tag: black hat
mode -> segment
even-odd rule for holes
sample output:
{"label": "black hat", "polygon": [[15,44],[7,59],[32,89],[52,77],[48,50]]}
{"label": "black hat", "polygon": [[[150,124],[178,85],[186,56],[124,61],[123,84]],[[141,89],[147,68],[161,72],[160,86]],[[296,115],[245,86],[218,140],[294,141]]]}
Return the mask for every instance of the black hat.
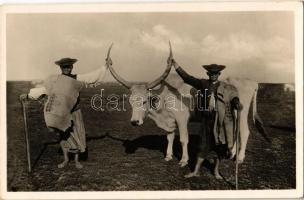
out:
{"label": "black hat", "polygon": [[77,59],[67,58],[63,58],[57,61],[55,61],[55,64],[61,66],[73,65],[76,61],[77,63]]}
{"label": "black hat", "polygon": [[224,65],[211,64],[209,65],[203,65],[203,68],[207,70],[208,72],[213,73],[217,73],[223,70],[225,67]]}

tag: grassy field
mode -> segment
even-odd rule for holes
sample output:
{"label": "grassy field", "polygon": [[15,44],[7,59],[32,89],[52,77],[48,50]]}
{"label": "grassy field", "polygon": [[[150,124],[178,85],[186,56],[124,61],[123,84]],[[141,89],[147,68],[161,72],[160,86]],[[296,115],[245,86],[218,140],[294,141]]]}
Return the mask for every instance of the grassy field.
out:
{"label": "grassy field", "polygon": [[[59,145],[56,141],[56,136],[47,132],[43,119],[42,106],[38,103],[31,100],[28,104],[29,130],[31,137],[31,150],[34,166],[32,173],[27,173],[27,167],[22,110],[18,98],[21,93],[26,93],[31,86],[29,82],[7,82],[7,172],[8,182],[7,187],[8,191],[119,191],[134,190],[138,191],[145,190],[219,190],[234,189],[234,163],[230,160],[223,160],[220,170],[225,180],[216,180],[210,170],[214,164],[212,158],[204,162],[200,177],[185,180],[184,175],[190,171],[193,163],[183,168],[178,167],[178,160],[181,155],[181,148],[177,137],[174,146],[174,160],[169,162],[164,161],[164,154],[166,147],[166,133],[155,125],[153,121],[147,119],[142,127],[133,127],[130,123],[130,105],[126,106],[126,112],[110,111],[96,111],[91,108],[90,101],[93,95],[100,93],[100,86],[83,90],[81,94],[81,106],[84,117],[87,134],[87,145],[89,149],[89,157],[87,161],[83,162],[84,168],[80,170],[76,169],[72,161],[65,169],[58,169],[57,164],[63,160],[62,156],[58,153]],[[295,174],[295,97],[294,92],[284,92],[282,84],[261,84],[258,96],[258,111],[265,124],[268,133],[272,141],[271,145],[266,142],[250,123],[251,134],[249,139],[245,161],[239,168],[239,189],[286,189],[295,188],[296,181]],[[189,149],[191,160],[193,160],[198,137],[194,132],[198,125],[194,123],[190,125],[190,138]],[[128,91],[116,84],[103,85],[105,97],[112,93],[121,95]]]}

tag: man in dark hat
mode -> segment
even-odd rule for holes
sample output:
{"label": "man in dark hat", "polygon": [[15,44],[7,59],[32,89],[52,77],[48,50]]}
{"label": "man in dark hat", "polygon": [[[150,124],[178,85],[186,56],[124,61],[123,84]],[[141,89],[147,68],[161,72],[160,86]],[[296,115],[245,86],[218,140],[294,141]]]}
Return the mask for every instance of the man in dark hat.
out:
{"label": "man in dark hat", "polygon": [[220,159],[227,157],[232,150],[234,140],[233,139],[233,114],[232,109],[241,109],[241,105],[238,96],[238,92],[234,86],[228,84],[218,80],[221,72],[225,67],[224,65],[210,64],[212,65],[203,65],[203,68],[207,70],[208,79],[199,79],[190,75],[182,69],[173,58],[171,61],[176,71],[183,80],[186,83],[198,90],[198,109],[201,115],[202,128],[196,166],[194,171],[184,177],[188,178],[195,176],[199,176],[199,170],[202,163],[211,151],[215,151],[217,155],[215,162],[214,174],[217,179],[222,179],[222,178],[218,171]]}
{"label": "man in dark hat", "polygon": [[79,161],[79,154],[87,155],[86,138],[82,114],[80,108],[80,99],[79,92],[86,84],[90,84],[102,81],[104,78],[106,71],[106,67],[102,66],[98,69],[90,73],[82,74],[72,74],[73,64],[77,62],[77,59],[69,58],[62,58],[54,63],[59,66],[62,74],[56,75],[51,75],[44,81],[42,86],[32,88],[27,96],[32,99],[39,99],[44,93],[48,97],[44,107],[44,117],[46,125],[51,132],[56,132],[60,134],[60,143],[64,156],[64,161],[58,165],[58,168],[62,168],[68,164],[68,152],[75,153],[75,164],[77,168],[83,168]]}

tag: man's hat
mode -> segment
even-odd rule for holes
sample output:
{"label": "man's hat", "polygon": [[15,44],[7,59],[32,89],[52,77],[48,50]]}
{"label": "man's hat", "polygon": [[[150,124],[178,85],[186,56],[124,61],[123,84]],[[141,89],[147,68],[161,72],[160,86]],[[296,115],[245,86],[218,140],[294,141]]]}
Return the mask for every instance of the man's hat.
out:
{"label": "man's hat", "polygon": [[223,70],[225,67],[224,65],[211,64],[209,65],[203,65],[203,68],[207,70],[208,72],[213,73],[217,73]]}
{"label": "man's hat", "polygon": [[57,61],[55,61],[55,64],[61,66],[73,65],[76,61],[77,63],[77,59],[67,58],[63,58]]}

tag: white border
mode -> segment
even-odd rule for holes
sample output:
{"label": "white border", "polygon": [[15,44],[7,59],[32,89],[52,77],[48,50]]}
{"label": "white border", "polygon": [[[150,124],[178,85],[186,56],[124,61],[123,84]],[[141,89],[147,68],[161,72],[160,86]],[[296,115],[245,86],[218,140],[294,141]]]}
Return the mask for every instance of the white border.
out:
{"label": "white border", "polygon": [[[2,19],[1,36],[2,41],[1,56],[1,86],[0,91],[2,95],[0,100],[1,110],[1,133],[0,137],[1,153],[1,194],[0,198],[11,199],[61,199],[65,198],[72,199],[150,199],[183,199],[206,198],[293,198],[303,196],[303,66],[303,10],[301,2],[279,2],[273,3],[267,2],[251,3],[247,2],[237,3],[234,2],[226,3],[215,2],[201,3],[124,3],[84,4],[37,5],[9,5],[2,8],[3,13],[1,15]],[[235,191],[231,190],[211,191],[162,191],[120,192],[6,192],[7,183],[6,158],[6,97],[5,93],[6,89],[6,54],[5,50],[6,46],[6,15],[12,13],[78,13],[123,12],[177,12],[192,12],[233,11],[293,11],[295,15],[295,48],[296,108],[296,163],[296,173],[297,179],[296,186],[297,190],[249,190]]]}
{"label": "white border", "polygon": [[295,73],[296,99],[296,110],[295,108],[296,114],[296,178],[297,176],[296,188],[299,188],[303,198],[303,101],[303,58],[304,54],[303,49],[303,6],[301,3],[301,7],[295,13],[295,66],[296,68]]}
{"label": "white border", "polygon": [[198,2],[188,3],[184,2],[178,3],[130,3],[124,2],[126,3],[114,3],[92,4],[68,4],[64,3],[60,4],[48,4],[26,5],[6,5],[4,8],[4,12],[8,14],[11,13],[76,13],[97,13],[120,12],[187,12],[203,12],[226,11],[296,11],[296,10],[300,11],[301,3],[299,2],[258,2],[254,3],[246,2],[231,2],[227,3],[219,2],[208,2],[204,3]]}
{"label": "white border", "polygon": [[0,143],[1,149],[0,154],[1,152],[0,161],[0,178],[1,176],[0,183],[0,199],[4,197],[4,194],[6,190],[7,174],[6,164],[7,162],[6,155],[7,149],[6,132],[7,134],[6,127],[6,41],[5,37],[6,37],[5,33],[6,27],[6,15],[5,15],[3,7],[1,7],[0,10],[0,18],[1,22],[0,23],[1,27],[0,34],[1,39],[0,60],[1,64],[0,65],[0,108],[2,112],[0,112]]}

